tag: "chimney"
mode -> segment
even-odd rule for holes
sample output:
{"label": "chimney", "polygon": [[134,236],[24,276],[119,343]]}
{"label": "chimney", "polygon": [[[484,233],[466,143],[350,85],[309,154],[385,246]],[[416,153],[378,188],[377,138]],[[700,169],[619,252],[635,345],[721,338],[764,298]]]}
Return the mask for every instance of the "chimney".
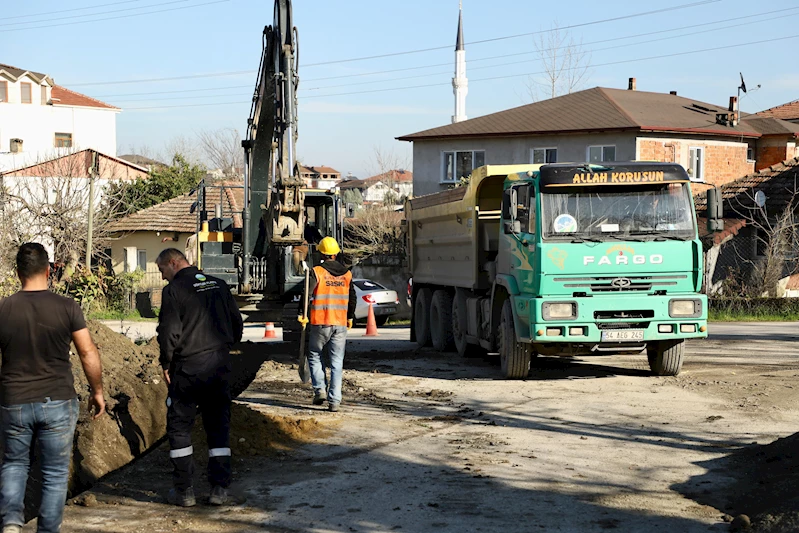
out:
{"label": "chimney", "polygon": [[738,98],[735,96],[731,96],[729,102],[729,110],[731,118],[731,123],[733,127],[737,125],[740,119],[738,105]]}
{"label": "chimney", "polygon": [[636,78],[629,78],[628,89],[629,90],[633,91],[637,90],[636,87]]}
{"label": "chimney", "polygon": [[670,93],[668,94],[672,95],[677,96],[678,92],[677,94],[677,91],[670,91]]}
{"label": "chimney", "polygon": [[23,150],[23,140],[18,138],[14,138],[10,139],[10,152],[13,153],[21,153]]}

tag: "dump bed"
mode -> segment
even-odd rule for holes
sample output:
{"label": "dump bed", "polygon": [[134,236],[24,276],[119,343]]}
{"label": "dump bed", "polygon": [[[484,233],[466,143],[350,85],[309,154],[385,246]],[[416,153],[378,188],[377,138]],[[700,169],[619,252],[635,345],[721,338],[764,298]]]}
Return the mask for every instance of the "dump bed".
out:
{"label": "dump bed", "polygon": [[488,165],[474,170],[468,185],[412,199],[406,203],[405,212],[408,228],[410,270],[415,284],[430,284],[479,290],[489,289],[492,281],[488,264],[496,258],[499,241],[503,187],[506,179],[518,179],[518,175],[538,170],[541,165]]}

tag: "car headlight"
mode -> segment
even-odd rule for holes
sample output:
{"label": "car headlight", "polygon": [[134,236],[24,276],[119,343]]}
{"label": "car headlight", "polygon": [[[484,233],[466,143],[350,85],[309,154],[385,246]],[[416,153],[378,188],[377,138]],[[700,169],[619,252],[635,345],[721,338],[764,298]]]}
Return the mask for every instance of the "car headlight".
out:
{"label": "car headlight", "polygon": [[543,317],[546,320],[565,320],[577,318],[577,306],[576,302],[545,302],[542,307]]}
{"label": "car headlight", "polygon": [[693,318],[701,316],[702,312],[702,301],[697,299],[683,300],[674,299],[669,301],[669,316],[675,318],[680,317]]}

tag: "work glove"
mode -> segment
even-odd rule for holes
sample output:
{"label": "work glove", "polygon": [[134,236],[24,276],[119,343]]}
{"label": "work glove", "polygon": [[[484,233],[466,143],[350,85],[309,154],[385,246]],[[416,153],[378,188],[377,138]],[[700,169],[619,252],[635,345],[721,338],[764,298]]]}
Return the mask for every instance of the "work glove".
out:
{"label": "work glove", "polygon": [[298,316],[297,320],[303,327],[303,328],[309,323],[309,319],[306,317],[299,315],[301,316]]}
{"label": "work glove", "polygon": [[352,319],[348,319],[347,322],[347,329],[349,330],[353,328],[354,320]]}

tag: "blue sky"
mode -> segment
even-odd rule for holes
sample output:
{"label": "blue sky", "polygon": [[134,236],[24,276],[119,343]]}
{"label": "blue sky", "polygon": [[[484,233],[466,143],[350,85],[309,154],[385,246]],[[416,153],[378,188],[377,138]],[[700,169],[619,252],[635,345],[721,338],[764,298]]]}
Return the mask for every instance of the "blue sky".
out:
{"label": "blue sky", "polygon": [[[116,124],[120,154],[145,146],[157,151],[176,136],[192,137],[197,131],[231,127],[244,131],[261,51],[261,30],[272,21],[273,0],[76,0],[72,3],[52,0],[29,0],[6,5],[0,25],[0,62],[52,75],[59,84],[123,108]],[[657,2],[562,0],[558,3],[527,0],[463,0],[469,93],[466,112],[470,118],[528,103],[528,75],[542,71],[531,36],[475,43],[477,41],[550,29],[554,23],[567,26],[695,3],[699,5],[644,16],[584,26],[568,30],[591,54],[592,69],[586,85],[625,88],[629,77],[637,77],[639,90],[662,92],[676,90],[681,95],[725,105],[739,84],[738,71],[743,71],[748,87],[763,86],[742,98],[742,110],[754,112],[799,98],[799,74],[791,67],[799,39],[794,30],[799,17],[797,0],[716,0],[669,0]],[[363,178],[375,170],[374,148],[410,162],[410,144],[394,141],[394,137],[449,123],[453,112],[452,77],[458,0],[346,0],[340,1],[294,0],[294,19],[300,35],[300,94],[298,154],[306,165],[327,165]],[[344,63],[334,61],[444,46],[439,50]],[[787,39],[664,58],[659,56],[782,38]],[[420,85],[428,87],[364,93]],[[155,78],[179,78],[165,81],[141,82]],[[375,75],[371,72],[410,69]]]}

